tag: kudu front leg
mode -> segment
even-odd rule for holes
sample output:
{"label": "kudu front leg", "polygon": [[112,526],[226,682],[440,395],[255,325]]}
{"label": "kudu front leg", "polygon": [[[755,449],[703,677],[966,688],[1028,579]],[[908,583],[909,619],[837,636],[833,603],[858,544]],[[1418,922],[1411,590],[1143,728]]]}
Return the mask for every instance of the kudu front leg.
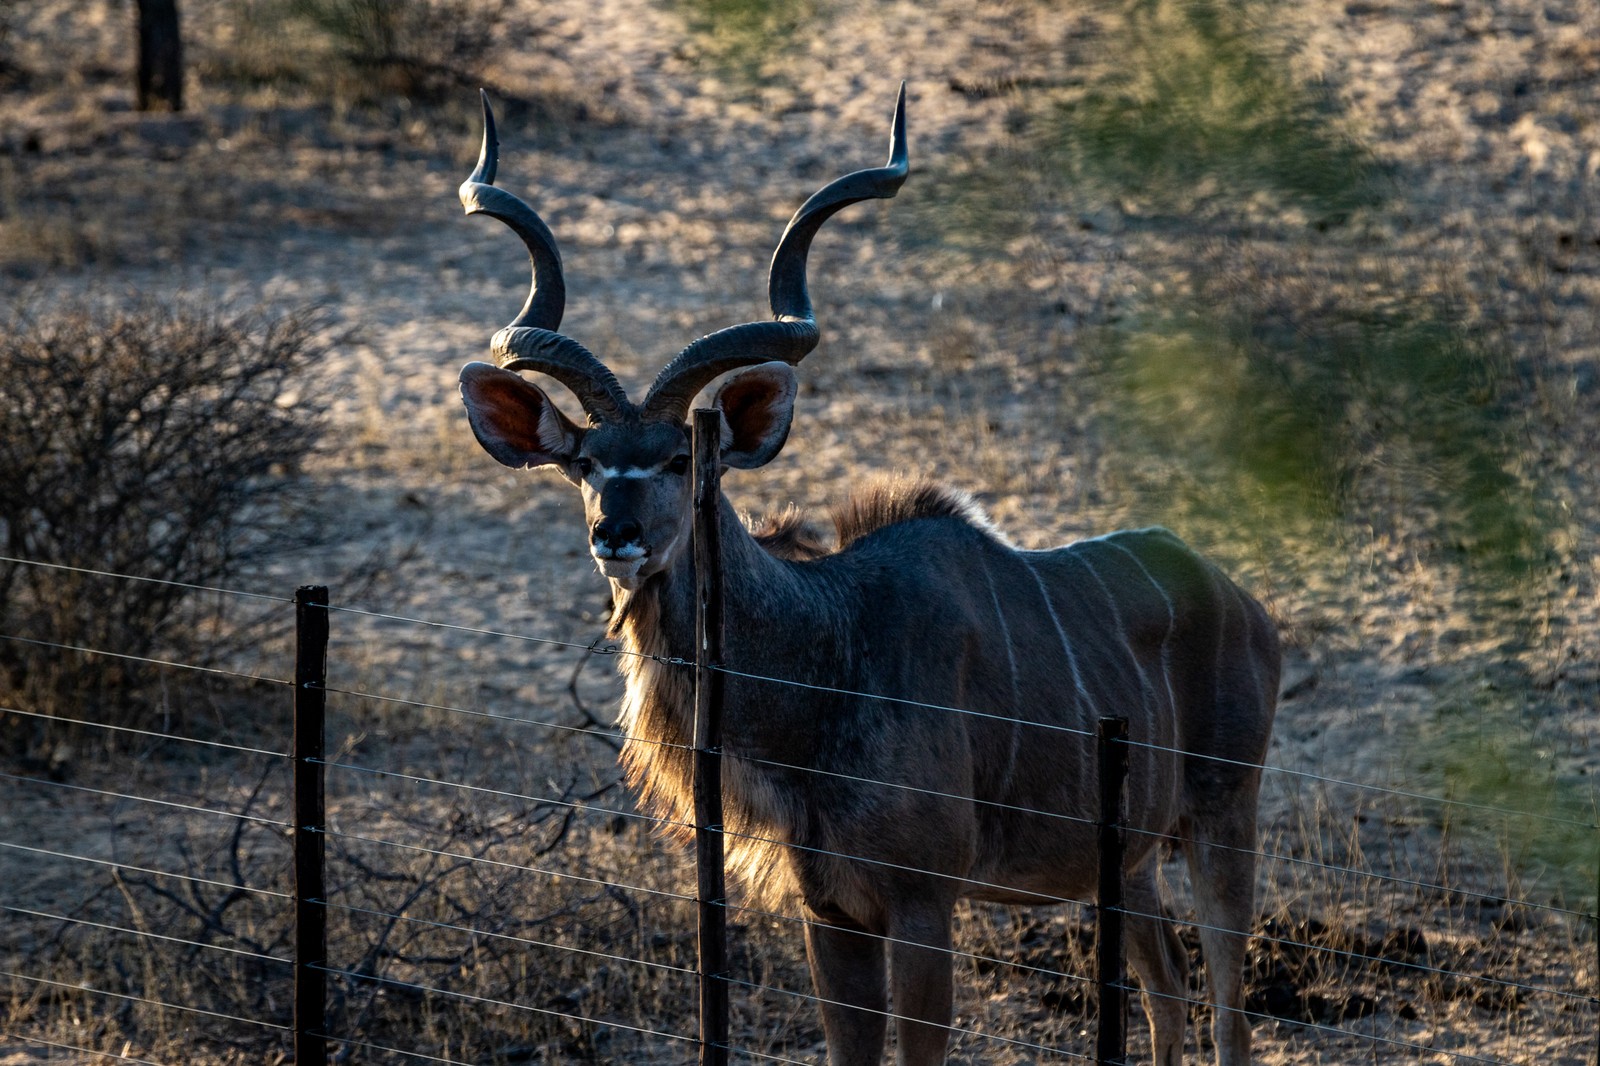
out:
{"label": "kudu front leg", "polygon": [[816,993],[820,998],[830,1066],[877,1066],[881,1063],[888,1019],[885,945],[881,938],[849,928],[812,922],[805,926],[807,952]]}
{"label": "kudu front leg", "polygon": [[892,999],[896,1023],[899,1066],[938,1066],[945,1061],[952,1017],[952,902],[930,903],[928,908],[892,917],[889,928]]}

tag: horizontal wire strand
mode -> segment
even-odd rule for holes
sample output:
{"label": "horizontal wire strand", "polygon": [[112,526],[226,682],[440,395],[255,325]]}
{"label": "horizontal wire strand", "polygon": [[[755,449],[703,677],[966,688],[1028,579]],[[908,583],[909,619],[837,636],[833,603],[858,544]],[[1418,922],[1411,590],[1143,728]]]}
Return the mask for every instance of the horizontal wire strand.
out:
{"label": "horizontal wire strand", "polygon": [[[1126,744],[1203,760],[1299,777],[1323,783],[1393,795],[1420,801],[1466,807],[1507,817],[1527,818],[1593,830],[1600,829],[1600,823],[1550,815],[1541,812],[1509,808],[1342,779],[1263,763],[1256,763],[1123,738]],[[922,708],[983,717],[1025,726],[1036,726],[1089,737],[1098,736],[1094,731],[1031,721],[1003,715],[994,715],[936,704],[778,678],[736,670],[713,664],[706,669],[729,676],[784,686],[902,704]]]}
{"label": "horizontal wire strand", "polygon": [[308,967],[332,976],[340,976],[360,981],[366,981],[408,989],[418,993],[440,995],[480,1004],[620,1029],[648,1036],[660,1037],[694,1043],[699,1042],[697,1037],[652,1029],[565,1012],[409,982],[312,963]]}
{"label": "horizontal wire strand", "polygon": [[[556,950],[574,954],[588,955],[611,961],[659,968],[691,976],[698,972],[694,969],[642,959],[611,954],[459,926],[341,904],[313,901],[336,907],[342,910],[382,917],[391,917],[432,927]],[[756,990],[763,990],[822,1003],[834,1003],[812,995],[794,992],[777,986],[765,985],[730,977],[729,983]],[[1059,1051],[1044,1046],[975,1030],[948,1027],[952,1032],[972,1035],[985,1039],[997,1040],[1046,1051]],[[1090,979],[1084,977],[1021,964],[1014,964],[1019,968],[1051,976],[1086,981]],[[955,957],[966,957],[1008,965],[1005,961],[949,949],[948,953]],[[883,937],[886,942],[927,948],[914,942]],[[900,1017],[891,1013],[881,1012],[889,1019]]]}
{"label": "horizontal wire strand", "polygon": [[291,1026],[184,1005],[101,989],[97,989],[84,984],[77,984],[23,974],[0,969],[0,977],[7,978],[64,989],[74,992],[87,993],[160,1008],[169,1009],[286,1032],[293,1031]]}
{"label": "horizontal wire strand", "polygon": [[897,782],[891,782],[812,767],[808,767],[755,757],[722,752],[723,758],[755,765],[760,765],[859,783],[894,789],[937,798],[958,800],[976,806],[1093,826],[1099,826],[1098,820],[1082,816],[1020,806],[999,801],[985,800]]}
{"label": "horizontal wire strand", "polygon": [[778,1063],[788,1066],[814,1066],[813,1060],[798,1060],[768,1052],[763,1052],[734,1046],[730,1043],[726,1045],[712,1045],[725,1047],[730,1054],[745,1058]]}
{"label": "horizontal wire strand", "polygon": [[[893,788],[944,798],[956,799],[982,806],[989,806],[1014,812],[1087,824],[1097,824],[1093,819],[990,801],[976,799],[903,784],[862,777],[733,754],[725,757],[759,765],[766,765],[798,772],[810,773],[884,787]],[[1262,858],[1310,866],[1332,872],[1361,876],[1417,888],[1446,892],[1455,892],[1486,899],[1505,899],[1497,894],[1463,889],[1410,879],[1378,872],[1322,863],[1312,860],[1260,851],[1233,848],[1226,845],[1213,844],[1209,846],[1250,853]],[[396,777],[420,783],[436,784],[533,801],[573,807],[671,825],[687,825],[677,821],[609,808],[564,803],[558,800],[511,793],[433,778],[425,778],[347,764],[327,763],[343,769]],[[352,696],[401,703],[411,706],[490,717],[500,720],[589,734],[610,739],[625,739],[622,734],[547,723],[442,705],[428,704],[351,690],[328,689],[329,692],[337,692]],[[77,724],[115,730],[164,739],[169,739],[249,753],[288,758],[287,753],[221,743],[70,719],[60,719],[11,708],[0,708],[0,713],[12,713],[52,719]],[[1343,781],[1306,774],[1298,771],[1282,771],[1326,782],[1388,792],[1409,798],[1425,800],[1437,798]],[[1528,900],[1503,900],[1532,908],[1574,917],[1588,917],[1588,913]],[[1181,841],[1181,838],[1149,830],[1134,829],[1130,827],[1130,831],[1169,841]],[[1178,749],[1127,741],[1132,746],[1145,746],[1177,754],[1191,754]],[[1487,808],[1495,813],[1516,814],[1508,809]],[[166,802],[146,798],[145,802],[161,803]],[[1258,764],[1236,763],[1237,765],[1253,767]],[[664,744],[663,746],[686,748],[688,746]],[[204,811],[204,808],[188,807],[192,810]],[[1580,825],[1585,824],[1570,822],[1568,824]],[[141,797],[123,797],[137,799]]]}
{"label": "horizontal wire strand", "polygon": [[[406,1056],[451,1066],[471,1066],[471,1064],[422,1052],[412,1051],[339,1036],[334,1034],[313,1032],[312,1035],[345,1045]],[[812,1066],[810,1062],[728,1046],[727,1049],[731,1054],[797,1066]],[[691,1040],[696,1038],[684,1037]]]}
{"label": "horizontal wire strand", "polygon": [[[861,938],[877,941],[887,946],[899,945],[948,954],[951,958],[995,965],[1047,977],[1083,983],[1093,983],[1095,979],[1088,976],[964,950],[954,946],[940,947],[899,937],[862,930],[852,930],[853,934]],[[716,905],[735,913],[755,916],[788,924],[825,929],[838,928],[823,921],[724,901]]]}
{"label": "horizontal wire strand", "polygon": [[846,1007],[856,1011],[875,1015],[894,1022],[911,1022],[931,1028],[943,1030],[952,1035],[965,1036],[1070,1058],[1094,1061],[1092,1056],[1033,1042],[961,1027],[950,1023],[937,1023],[881,1009],[864,1007],[808,993],[726,977],[728,983],[759,991],[768,991],[821,1005]]}
{"label": "horizontal wire strand", "polygon": [[[621,1029],[649,1036],[656,1036],[696,1043],[699,1038],[605,1020],[487,997],[324,966],[314,965],[316,969],[328,974],[392,985],[425,994],[437,994],[489,1006],[496,1006]],[[1090,1056],[956,1026],[927,1022],[886,1011],[857,1008],[893,1020],[915,1021],[953,1033],[1088,1061]],[[831,1005],[849,1006],[839,1002],[775,987],[728,979],[729,983]],[[795,1061],[755,1052],[741,1053],[784,1062]],[[330,1034],[329,1039],[340,1039]]]}
{"label": "horizontal wire strand", "polygon": [[726,836],[806,852],[812,854],[875,866],[895,871],[960,882],[967,885],[1029,895],[1031,905],[1045,905],[1074,904],[1093,907],[1088,901],[1072,897],[1021,889],[1013,886],[979,880],[961,875],[901,864],[879,859],[833,851],[828,849],[767,838],[748,833],[736,832],[725,828],[711,832],[720,832]]}
{"label": "horizontal wire strand", "polygon": [[16,775],[0,772],[0,779],[75,791],[116,799],[149,804],[232,818],[285,828],[293,828],[292,823],[260,816],[222,810],[164,800],[121,793],[35,777]]}
{"label": "horizontal wire strand", "polygon": [[[1328,952],[1377,961],[1385,962],[1394,961],[1344,951],[1337,949],[1246,930],[1229,929],[1210,925],[1191,919],[1181,919],[1168,915],[1147,913],[1119,906],[1118,911],[1129,916],[1190,925],[1197,929],[1220,932],[1238,936],[1249,937],[1302,947],[1315,951]],[[1007,886],[969,880],[958,875],[941,873],[937,871],[903,866],[879,860],[779,841],[723,830],[726,835],[813,853],[854,862],[885,866],[891,869],[930,876],[954,879],[984,887],[1017,890]],[[1541,993],[1586,1002],[1594,1002],[1594,996],[1569,992],[1554,988],[1516,983],[1494,978],[1422,966],[1418,964],[1402,964],[1440,974],[1446,974],[1503,986],[1517,988],[1524,991]],[[1086,900],[1032,893],[1050,904],[1069,903],[1094,908],[1099,905]],[[1568,912],[1576,917],[1587,918],[1592,916],[1581,912]],[[914,945],[937,951],[946,950],[932,945]],[[1504,899],[1497,896],[1486,898]],[[1355,873],[1363,871],[1340,871]],[[1162,834],[1149,834],[1157,837]],[[1219,847],[1224,845],[1207,845]],[[1447,889],[1447,891],[1464,891]]]}
{"label": "horizontal wire strand", "polygon": [[310,603],[311,607],[322,607],[332,612],[350,614],[379,620],[394,621],[474,635],[488,636],[514,640],[605,656],[631,655],[646,657],[641,653],[631,652],[615,644],[598,647],[557,639],[483,628],[392,614],[333,604],[320,604]]}
{"label": "horizontal wire strand", "polygon": [[[1144,747],[1190,757],[1292,776],[1337,786],[1376,792],[1419,801],[1468,808],[1504,817],[1524,818],[1589,829],[1600,829],[1600,823],[1423,793],[1323,775],[1262,763],[1255,763],[1144,742],[1128,740],[1129,746]],[[711,664],[708,669],[729,676],[776,685],[849,696],[1051,730],[1086,737],[1097,736],[1093,730],[1045,722],[1035,722],[1008,716],[838,687],[791,680]],[[357,609],[325,605],[330,609],[380,619],[447,629],[458,632],[526,641],[607,656],[629,656],[685,668],[698,668],[693,660],[634,651],[615,644],[598,647],[573,642]],[[442,706],[432,708],[449,712],[474,713],[461,708]],[[621,734],[572,729],[612,738],[622,738]],[[366,698],[389,699],[375,694],[349,692]],[[508,718],[512,721],[528,722],[524,719]]]}
{"label": "horizontal wire strand", "polygon": [[287,965],[293,965],[293,960],[219,944],[209,944],[178,937],[44,912],[0,903],[0,909],[17,914],[82,926],[144,938],[211,950]]}
{"label": "horizontal wire strand", "polygon": [[591,813],[637,820],[660,826],[693,829],[692,823],[630,811],[573,801],[514,792],[445,779],[431,778],[378,768],[316,759],[306,759],[309,763],[342,770],[395,779],[412,783],[435,785],[500,798],[519,800],[569,809],[584,813]]}
{"label": "horizontal wire strand", "polygon": [[[623,741],[631,739],[619,731],[612,731],[548,722],[451,705],[433,703],[365,691],[326,686],[322,690],[331,695],[340,695],[392,704],[419,710],[430,710],[538,728],[591,736],[610,741]],[[689,746],[634,737],[634,742],[689,750]]]}
{"label": "horizontal wire strand", "polygon": [[136,1063],[142,1066],[167,1066],[157,1061],[109,1051],[102,1051],[28,1035],[7,1031],[0,1034],[7,1039],[17,1040],[27,1043],[104,1058],[110,1058],[126,1062]]}
{"label": "horizontal wire strand", "polygon": [[0,633],[0,639],[35,646],[113,658],[121,660],[185,670],[193,672],[275,684],[292,687],[293,681],[262,675],[257,675],[238,671],[111,651]]}
{"label": "horizontal wire strand", "polygon": [[153,869],[119,862],[24,845],[14,842],[0,841],[0,848],[6,848],[49,857],[94,864],[147,875],[175,879],[193,883],[263,895],[286,900],[295,898],[291,893],[198,877],[191,875]]}
{"label": "horizontal wire strand", "polygon": [[[970,879],[962,875],[903,865],[863,856],[855,855],[723,829],[722,833],[727,836],[858,863],[883,867],[897,871],[944,879],[960,881],[964,884],[1026,894],[1035,897],[1037,903],[1052,904],[1069,903],[1092,907],[1097,905],[1087,900],[1021,889],[1012,886]],[[1469,891],[1407,880],[1386,875],[1371,873],[1371,877],[1413,887],[1435,888],[1445,891],[1473,895]],[[1589,913],[1548,908],[1573,917],[1591,918]],[[1332,871],[1359,874],[1367,872],[1336,867],[1323,867]],[[1484,894],[1484,897],[1514,904],[1520,901],[1506,899],[1501,896]],[[1247,931],[1231,930],[1219,930],[1239,935],[1250,936],[1257,935]],[[1531,909],[1542,905],[1528,903]],[[1315,944],[1304,944],[1305,947],[1316,948]],[[1212,847],[1227,847],[1223,845],[1204,845]],[[1245,852],[1256,856],[1260,852]],[[1205,927],[1189,921],[1198,928]],[[1149,833],[1159,837],[1164,834]]]}
{"label": "horizontal wire strand", "polygon": [[474,1064],[417,1051],[402,1049],[330,1033],[311,1030],[308,1035],[346,1046],[391,1054],[395,1054],[450,1066],[474,1066]]}
{"label": "horizontal wire strand", "polygon": [[1211,762],[1291,776],[1324,784],[1389,795],[1421,802],[1466,808],[1509,818],[1519,818],[1591,830],[1600,830],[1600,823],[1539,812],[1499,806],[1394,788],[1386,786],[1335,778],[1306,771],[1240,760],[1120,737],[1117,743]]}
{"label": "horizontal wire strand", "polygon": [[[1398,789],[1265,764],[1254,763],[1128,739],[1129,745],[1313,780],[1325,784],[1380,792],[1419,801],[1465,807],[1501,816],[1525,818],[1589,829],[1600,829],[1600,823]],[[627,655],[651,659],[667,665],[695,667],[694,661],[639,653],[615,644],[599,647],[561,640],[329,604],[308,604],[350,614],[479,635],[519,640],[606,656]],[[1094,736],[1093,731],[1046,723],[1029,722],[1012,717],[837,687],[806,683],[712,665],[709,669],[744,679],[980,717],[1062,731],[1083,736]],[[62,565],[0,555],[0,562],[46,567],[134,581],[150,582],[230,595],[293,603],[292,598]],[[0,638],[65,650],[122,658],[147,663],[288,685],[292,683],[282,679],[37,640],[0,633]],[[385,698],[368,693],[349,693],[377,699]],[[465,711],[461,708],[439,707],[445,711]],[[613,737],[618,735],[596,731],[598,735]]]}
{"label": "horizontal wire strand", "polygon": [[1141,993],[1151,997],[1192,1007],[1201,1006],[1255,1020],[1298,1026],[1326,1034],[1438,1055],[1445,1055],[1460,1060],[1492,1066],[1518,1066],[1517,1063],[1417,1043],[1371,1033],[1364,1033],[1315,1022],[1283,1017],[1247,1009],[1226,1007],[1209,1000],[1196,999],[1188,996],[1159,993],[1145,988],[1121,984],[1114,986],[1124,991]]}
{"label": "horizontal wire strand", "polygon": [[1403,967],[1435,975],[1453,977],[1500,987],[1592,1004],[1598,1002],[1593,995],[1567,991],[1553,987],[1525,984],[1494,977],[1357,953],[1352,951],[1277,936],[1261,932],[1242,933],[1236,930],[1163,914],[1154,914],[1125,907],[1116,907],[1116,911],[1124,915],[1159,922],[1188,925],[1197,930],[1235,935],[1282,945],[1304,948],[1314,952],[1333,954],[1356,960]]}
{"label": "horizontal wire strand", "polygon": [[446,858],[454,859],[523,872],[615,888],[674,899],[683,902],[695,902],[695,897],[666,890],[632,885],[560,871],[524,865],[507,861],[429,848],[423,846],[327,829],[314,830],[330,838],[354,840],[379,846],[391,847]]}
{"label": "horizontal wire strand", "polygon": [[637,965],[689,975],[699,972],[692,968],[651,960],[607,953],[589,949],[447,923],[391,912],[380,911],[326,900],[313,899],[308,901],[349,913],[388,918],[441,930],[460,933],[523,945],[588,956],[608,961]]}
{"label": "horizontal wire strand", "polygon": [[[545,875],[611,885],[645,893],[663,895],[686,901],[693,901],[694,897],[657,889],[600,881],[574,874],[459,853],[443,851],[422,846],[328,829],[317,830],[331,837],[357,840],[381,846],[387,846]],[[1020,891],[1011,886],[975,880],[959,875],[910,866],[803,845],[722,829],[724,835],[840,859],[888,868],[898,871],[961,881],[966,884],[1009,891]],[[1029,891],[1043,903],[1093,905],[1084,900]],[[389,771],[374,770],[369,772],[405,777]],[[416,778],[427,783],[452,783]]]}
{"label": "horizontal wire strand", "polygon": [[141,736],[154,739],[168,740],[243,753],[288,758],[290,753],[159,732],[80,719],[76,719],[7,707],[0,707],[0,714],[11,714],[45,720],[50,722],[73,725]]}
{"label": "horizontal wire strand", "polygon": [[[1252,855],[1256,857],[1306,865],[1326,872],[1361,876],[1385,882],[1411,887],[1476,896],[1512,904],[1518,904],[1581,918],[1590,917],[1585,913],[1533,902],[1522,903],[1496,894],[1484,893],[1398,877],[1373,871],[1333,865],[1305,859],[1211,843],[1204,846]],[[420,783],[438,784],[519,799],[551,803],[581,811],[629,817],[663,825],[693,828],[686,823],[603,807],[592,807],[587,805],[506,792],[455,782],[443,781],[347,764],[327,764],[349,770],[387,776]],[[804,846],[724,829],[725,835],[780,847],[803,850],[849,861],[888,866],[895,869],[932,876],[956,879],[986,887],[1005,889],[1009,886],[970,881],[958,875],[911,867],[898,866],[866,857]],[[1347,955],[1353,958],[1364,958],[1373,961],[1389,961],[1303,942],[1271,937],[1264,934],[1229,930],[1222,931],[1301,946],[1312,950]],[[1541,991],[1560,996],[1573,996],[1556,989],[1549,989],[1503,981],[1493,978],[1464,975],[1470,978],[1535,992]],[[1188,840],[1173,835],[1128,827],[1127,831],[1172,843],[1185,844]],[[816,772],[853,780],[922,792],[912,786],[903,786],[822,771]],[[1094,907],[1089,901],[1062,897],[1059,901]],[[1097,825],[1093,820],[1061,815],[1057,817]],[[1028,813],[1046,815],[1050,813],[1022,808],[1011,808]],[[1413,964],[1401,964],[1421,969],[1431,969]],[[1443,973],[1449,972],[1433,968],[1432,972]],[[744,760],[768,763],[768,760]],[[1005,960],[987,960],[1004,964]],[[1057,974],[1064,977],[1076,977],[1069,974]],[[803,767],[789,767],[793,769],[808,770]],[[539,871],[554,875],[554,871]],[[1150,914],[1143,917],[1158,917]],[[950,794],[932,793],[943,796]],[[1574,997],[1587,999],[1591,997]]]}
{"label": "horizontal wire strand", "polygon": [[[1367,869],[1343,866],[1277,853],[1207,842],[1203,846],[1264,859],[1306,866],[1326,872],[1359,877],[1402,886],[1451,893],[1516,905],[1576,918],[1592,918],[1592,913],[1530,900],[1508,898],[1500,894],[1432,883]],[[1029,815],[1095,826],[1100,824],[1096,819],[965,797],[956,794],[837,772],[724,753],[724,758],[938,797]],[[1192,842],[1187,838],[1160,831],[1125,826],[1126,832],[1159,840],[1171,844],[1186,845]],[[756,841],[783,847],[803,847],[798,845],[755,837],[748,838]],[[839,857],[869,862],[874,860],[831,852],[824,852]],[[745,835],[725,830],[731,836]]]}
{"label": "horizontal wire strand", "polygon": [[[471,634],[505,638],[613,657],[622,656],[647,659],[665,665],[687,668],[698,666],[693,660],[635,651],[614,643],[599,647],[555,639],[459,625],[326,604],[328,610],[355,614],[367,617],[433,627]],[[724,675],[835,694],[848,695],[957,714],[1011,722],[1089,737],[1096,735],[1090,730],[1044,722],[1027,722],[1000,715],[886,695],[875,695],[837,687],[781,679],[733,670],[722,665],[709,668]]]}
{"label": "horizontal wire strand", "polygon": [[[1524,818],[1593,830],[1600,829],[1600,823],[1544,814],[1540,812],[1516,809],[1397,789],[1391,787],[1353,781],[1262,763],[1256,763],[1145,742],[1123,739],[1121,743],[1202,760],[1298,777],[1327,784],[1381,793],[1414,800],[1469,808],[1506,817]],[[780,685],[980,717],[1023,726],[1038,727],[1088,737],[1097,737],[1096,733],[1090,730],[1033,721],[840,688],[782,679],[711,665],[707,669],[730,676]]]}
{"label": "horizontal wire strand", "polygon": [[[1087,825],[1099,825],[1096,819],[947,793],[901,783],[723,752],[723,758],[737,761],[970,803],[978,806]],[[1340,866],[1298,857],[1213,843],[1206,846],[1294,864],[1410,887],[1498,900],[1571,917],[1590,917],[1589,913],[1529,900],[1507,899],[1501,895],[1426,882],[1371,870]],[[429,778],[351,764],[327,763],[341,769],[543,803],[640,820],[659,825],[693,828],[690,823],[646,814],[503,791],[437,778]],[[626,739],[624,735],[510,718],[522,724],[544,725],[616,739]],[[1185,838],[1155,831],[1128,827],[1128,831],[1173,843],[1186,843]],[[470,714],[488,714],[440,705],[410,703],[410,705]],[[758,837],[749,839],[785,847],[803,847]],[[875,860],[833,852],[824,852],[838,857],[870,862]],[[395,698],[348,691],[348,695],[390,700]],[[692,750],[691,746],[649,741],[661,746]],[[989,885],[1003,889],[1011,886]]]}
{"label": "horizontal wire strand", "polygon": [[0,556],[0,563],[10,563],[72,572],[136,582],[163,585],[191,590],[216,593],[243,598],[250,598],[290,604],[294,602],[292,598],[271,594],[231,589],[166,579],[120,573],[8,556]]}
{"label": "horizontal wire strand", "polygon": [[1200,847],[1253,856],[1257,858],[1305,866],[1322,872],[1362,877],[1404,887],[1464,896],[1551,913],[1570,918],[1594,919],[1593,913],[1525,899],[1509,898],[1501,894],[1418,880],[1371,870],[1342,866],[1305,858],[1211,842],[1201,842],[1163,832],[1126,826],[1124,832],[1149,837],[1171,844]]}

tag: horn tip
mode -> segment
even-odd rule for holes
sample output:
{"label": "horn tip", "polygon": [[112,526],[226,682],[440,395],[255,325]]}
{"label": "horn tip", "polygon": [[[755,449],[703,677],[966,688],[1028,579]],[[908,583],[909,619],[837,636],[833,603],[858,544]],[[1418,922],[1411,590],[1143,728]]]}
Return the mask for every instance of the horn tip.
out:
{"label": "horn tip", "polygon": [[498,161],[498,140],[494,116],[487,90],[480,87],[480,97],[483,110],[484,132],[478,161],[468,180],[493,185]]}
{"label": "horn tip", "polygon": [[906,80],[901,80],[891,127],[891,151],[888,166],[894,168],[908,167],[908,152],[905,115],[907,88]]}

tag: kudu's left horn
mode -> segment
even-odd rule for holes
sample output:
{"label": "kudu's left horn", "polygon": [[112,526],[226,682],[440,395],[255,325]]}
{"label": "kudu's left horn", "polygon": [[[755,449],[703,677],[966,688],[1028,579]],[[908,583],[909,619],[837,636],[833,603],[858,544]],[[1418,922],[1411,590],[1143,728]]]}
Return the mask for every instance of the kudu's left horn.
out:
{"label": "kudu's left horn", "polygon": [[478,163],[457,193],[467,215],[485,214],[505,222],[525,243],[531,260],[532,278],[528,299],[518,316],[492,338],[491,347],[498,364],[506,369],[535,371],[554,377],[574,393],[593,422],[619,421],[634,412],[631,404],[612,372],[581,344],[557,331],[564,311],[565,292],[560,255],[552,233],[536,212],[516,196],[493,185],[498,161],[498,142],[493,114],[486,92],[481,92],[484,115],[484,135]]}
{"label": "kudu's left horn", "polygon": [[659,373],[640,408],[646,419],[682,421],[694,396],[716,377],[740,367],[778,360],[794,365],[818,344],[819,335],[807,289],[806,262],[812,239],[827,219],[846,206],[871,198],[893,198],[909,174],[905,119],[905,84],[901,83],[892,124],[890,158],[885,166],[857,171],[834,180],[812,195],[791,219],[775,251],[769,271],[769,303],[775,320],[740,324],[709,334],[688,345]]}

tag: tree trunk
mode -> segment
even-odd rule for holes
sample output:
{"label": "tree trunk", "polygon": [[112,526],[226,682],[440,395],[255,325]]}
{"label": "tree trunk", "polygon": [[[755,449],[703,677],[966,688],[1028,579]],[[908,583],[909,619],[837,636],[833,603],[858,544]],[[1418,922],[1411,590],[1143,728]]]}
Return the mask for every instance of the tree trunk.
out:
{"label": "tree trunk", "polygon": [[138,0],[138,38],[137,105],[139,111],[165,110],[177,112],[183,109],[183,64],[177,0]]}

